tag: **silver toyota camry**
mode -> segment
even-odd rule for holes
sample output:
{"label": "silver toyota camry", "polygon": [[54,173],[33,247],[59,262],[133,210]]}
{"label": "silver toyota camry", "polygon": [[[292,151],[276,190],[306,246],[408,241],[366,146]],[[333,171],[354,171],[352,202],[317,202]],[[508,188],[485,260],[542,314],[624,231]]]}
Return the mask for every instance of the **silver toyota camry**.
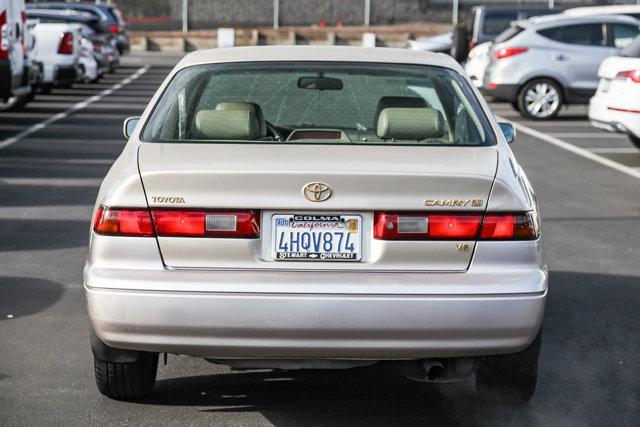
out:
{"label": "silver toyota camry", "polygon": [[380,48],[287,46],[205,50],[188,54],[167,76],[141,117],[125,120],[126,146],[104,180],[96,202],[84,277],[98,390],[118,400],[140,398],[153,392],[159,353],[188,355],[239,368],[349,368],[381,362],[396,363],[401,373],[417,381],[455,381],[475,375],[479,395],[494,402],[526,403],[534,394],[548,275],[542,260],[538,209],[532,188],[508,145],[515,138],[512,126],[498,123],[456,62],[446,55]]}

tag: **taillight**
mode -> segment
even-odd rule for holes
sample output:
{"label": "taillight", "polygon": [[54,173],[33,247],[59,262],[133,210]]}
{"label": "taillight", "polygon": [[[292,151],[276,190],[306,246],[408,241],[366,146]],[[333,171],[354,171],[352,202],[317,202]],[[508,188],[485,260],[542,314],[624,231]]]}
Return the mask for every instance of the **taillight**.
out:
{"label": "taillight", "polygon": [[58,54],[73,54],[74,43],[73,36],[72,32],[66,32],[61,34],[61,38],[58,50]]}
{"label": "taillight", "polygon": [[150,214],[148,209],[109,208],[109,207],[100,206],[95,217],[93,229],[96,234],[116,236],[134,236],[147,237],[154,236],[153,228]]}
{"label": "taillight", "polygon": [[473,40],[469,40],[468,45],[468,51],[470,51],[478,44]]}
{"label": "taillight", "polygon": [[482,218],[482,214],[454,214],[432,213],[427,214],[421,213],[391,213],[377,212],[375,216],[374,235],[375,239],[388,240],[470,240],[477,237]]}
{"label": "taillight", "polygon": [[524,213],[512,213],[486,214],[483,222],[480,240],[536,240],[539,236],[539,227],[537,218],[533,212],[526,212]]}
{"label": "taillight", "polygon": [[539,231],[537,218],[533,212],[517,213],[501,213],[484,215],[472,213],[394,213],[376,212],[374,223],[374,238],[383,240],[533,240],[539,238]]}
{"label": "taillight", "polygon": [[521,47],[514,47],[512,48],[504,48],[494,51],[494,58],[499,60],[500,59],[508,58],[509,57],[527,52],[529,48]]}
{"label": "taillight", "polygon": [[109,24],[108,27],[109,31],[114,34],[119,34],[120,30],[120,26],[116,24]]}
{"label": "taillight", "polygon": [[170,237],[208,237],[231,238],[257,238],[260,234],[260,218],[259,211],[249,210],[236,211],[228,210],[182,210],[160,209],[134,208],[115,208],[100,206],[95,217],[93,229],[97,234],[115,236],[131,236],[150,237],[156,235]]}
{"label": "taillight", "polygon": [[636,70],[632,70],[622,71],[618,73],[617,72],[616,78],[618,79],[622,79],[636,83],[640,83],[640,69]]}
{"label": "taillight", "polygon": [[154,209],[152,215],[157,236],[194,237],[244,238],[258,238],[260,233],[260,225],[259,212],[251,210],[245,211],[215,210],[176,210]]}
{"label": "taillight", "polygon": [[3,11],[0,15],[0,59],[8,59],[9,49],[10,51],[9,32],[9,27],[7,23],[7,12]]}

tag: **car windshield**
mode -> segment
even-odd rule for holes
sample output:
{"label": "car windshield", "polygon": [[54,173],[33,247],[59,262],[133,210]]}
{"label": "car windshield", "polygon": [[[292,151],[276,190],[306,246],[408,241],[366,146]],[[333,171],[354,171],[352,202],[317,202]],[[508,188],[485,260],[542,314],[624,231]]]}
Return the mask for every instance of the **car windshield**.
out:
{"label": "car windshield", "polygon": [[457,72],[441,67],[418,65],[326,62],[264,62],[198,65],[183,69],[176,74],[164,92],[143,129],[142,140],[152,142],[192,142],[251,141],[267,143],[289,142],[302,143],[418,144],[431,145],[493,145],[494,141],[487,119],[468,84]]}

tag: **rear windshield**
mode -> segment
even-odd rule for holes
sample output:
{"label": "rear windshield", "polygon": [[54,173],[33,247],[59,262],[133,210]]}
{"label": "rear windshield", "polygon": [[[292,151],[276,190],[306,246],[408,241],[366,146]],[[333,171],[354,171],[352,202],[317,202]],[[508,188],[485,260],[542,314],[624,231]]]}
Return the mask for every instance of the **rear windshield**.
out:
{"label": "rear windshield", "polygon": [[511,39],[523,31],[524,31],[524,28],[516,25],[512,25],[497,36],[494,40],[496,44],[505,42]]}
{"label": "rear windshield", "polygon": [[186,68],[176,74],[160,98],[143,130],[142,140],[152,142],[205,142],[248,141],[265,143],[384,144],[461,145],[493,145],[494,140],[486,117],[465,80],[456,72],[444,68],[420,65],[352,63],[328,62],[265,62],[199,65]]}
{"label": "rear windshield", "polygon": [[486,35],[494,36],[499,34],[507,28],[508,28],[511,22],[517,19],[518,15],[517,11],[509,12],[505,11],[503,12],[489,12],[485,15],[483,24],[482,33]]}

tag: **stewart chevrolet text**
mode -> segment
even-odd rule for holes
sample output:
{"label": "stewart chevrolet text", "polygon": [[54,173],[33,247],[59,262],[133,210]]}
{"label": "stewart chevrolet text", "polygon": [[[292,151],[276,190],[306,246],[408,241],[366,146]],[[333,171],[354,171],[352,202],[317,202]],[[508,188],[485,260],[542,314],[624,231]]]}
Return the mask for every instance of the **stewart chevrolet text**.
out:
{"label": "stewart chevrolet text", "polygon": [[239,368],[348,368],[392,360],[404,375],[419,381],[455,381],[474,375],[480,396],[494,402],[525,403],[534,395],[548,273],[542,260],[538,206],[531,186],[509,147],[516,133],[508,123],[498,123],[456,62],[446,55],[391,49],[339,47],[286,46],[201,50],[185,56],[160,86],[141,117],[125,121],[126,146],[104,180],[95,205],[89,252],[84,272],[97,384],[101,393],[117,399],[137,399],[153,392],[159,353],[188,355]]}

